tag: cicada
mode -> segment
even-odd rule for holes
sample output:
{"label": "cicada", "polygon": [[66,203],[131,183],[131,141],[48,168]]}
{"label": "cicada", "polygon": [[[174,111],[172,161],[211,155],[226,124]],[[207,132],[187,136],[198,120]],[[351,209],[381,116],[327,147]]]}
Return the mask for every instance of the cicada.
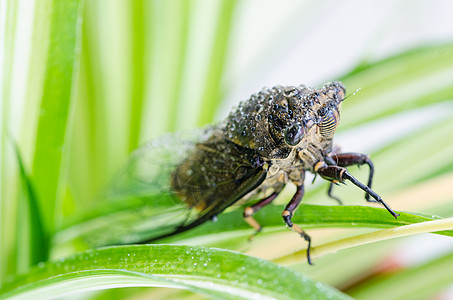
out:
{"label": "cicada", "polygon": [[[197,131],[196,138],[187,139],[183,136],[178,138],[178,146],[167,147],[169,139],[176,140],[174,135],[152,142],[134,153],[125,170],[116,181],[116,188],[110,192],[117,197],[122,194],[130,197],[132,190],[136,199],[147,199],[152,202],[149,233],[143,243],[186,231],[214,218],[223,211],[240,200],[251,204],[243,210],[243,217],[258,233],[262,227],[252,216],[259,210],[273,201],[288,183],[292,183],[298,188],[282,212],[283,219],[287,226],[308,241],[307,258],[311,265],[310,253],[311,237],[301,228],[292,222],[292,217],[303,197],[305,173],[310,172],[330,182],[328,195],[335,198],[331,193],[333,184],[348,181],[364,191],[366,200],[381,203],[396,219],[397,215],[371,188],[374,168],[368,155],[357,153],[339,153],[333,145],[333,138],[340,119],[340,107],[345,97],[345,87],[339,82],[328,82],[319,89],[310,88],[304,85],[294,86],[278,86],[263,89],[238,105],[222,123]],[[347,167],[354,165],[368,165],[370,170],[367,184],[363,184],[348,172]]]}

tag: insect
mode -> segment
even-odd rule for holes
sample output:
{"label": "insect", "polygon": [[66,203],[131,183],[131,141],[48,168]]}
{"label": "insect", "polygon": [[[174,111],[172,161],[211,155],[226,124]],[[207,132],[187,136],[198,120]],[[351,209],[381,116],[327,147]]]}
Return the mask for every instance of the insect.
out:
{"label": "insect", "polygon": [[[364,191],[366,200],[381,203],[396,219],[397,215],[371,188],[374,170],[373,164],[367,155],[358,153],[338,153],[333,146],[333,139],[340,117],[340,106],[345,97],[345,87],[339,82],[328,82],[318,90],[303,86],[276,86],[270,89],[266,88],[239,104],[222,123],[204,130],[196,143],[182,142],[178,149],[180,158],[169,157],[175,166],[165,174],[154,164],[151,168],[156,174],[148,175],[150,168],[147,164],[153,157],[142,159],[146,152],[138,153],[129,168],[125,181],[132,169],[135,177],[141,178],[141,186],[146,196],[150,181],[156,186],[165,187],[169,192],[166,198],[159,198],[159,206],[156,216],[166,225],[155,231],[143,242],[147,242],[188,230],[214,218],[228,207],[240,200],[255,201],[243,211],[244,218],[257,232],[261,231],[261,226],[252,216],[262,208],[271,203],[288,183],[292,182],[297,188],[295,193],[282,212],[283,219],[287,226],[304,238],[308,242],[307,259],[311,265],[310,250],[312,238],[301,228],[292,222],[292,217],[304,195],[304,181],[306,172],[311,172],[331,182],[328,192],[329,197],[339,200],[331,194],[333,184],[349,181]],[[367,164],[370,170],[368,182],[366,186],[349,173],[346,167]],[[162,149],[162,145],[155,144],[147,147],[160,150],[162,155],[173,155],[171,150]]]}

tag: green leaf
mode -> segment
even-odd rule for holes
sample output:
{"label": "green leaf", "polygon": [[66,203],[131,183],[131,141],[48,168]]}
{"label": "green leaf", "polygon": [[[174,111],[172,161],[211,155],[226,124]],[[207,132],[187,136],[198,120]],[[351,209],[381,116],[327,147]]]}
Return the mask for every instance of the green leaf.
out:
{"label": "green leaf", "polygon": [[[81,242],[92,247],[121,243],[126,240],[130,243],[146,240],[160,227],[170,224],[175,217],[158,218],[154,229],[149,228],[153,218],[146,215],[147,210],[140,212],[136,209],[124,210],[89,221],[85,224],[81,223],[58,233],[54,242],[61,247],[68,244]],[[349,228],[353,227],[362,228],[389,228],[440,219],[435,216],[423,216],[400,212],[400,216],[396,220],[384,209],[365,206],[331,206],[309,205],[301,205],[292,220],[304,228],[314,228],[337,227]],[[160,240],[161,243],[177,243],[183,241],[190,244],[196,241],[205,245],[216,246],[222,245],[234,249],[239,244],[247,243],[247,238],[253,234],[253,229],[243,220],[242,211],[237,210],[221,214],[217,222],[208,222],[186,232]],[[287,230],[281,217],[284,206],[272,205],[256,214],[255,218],[264,228],[264,232]],[[453,236],[453,231],[438,232],[448,236]]]}
{"label": "green leaf", "polygon": [[376,299],[386,299],[390,300],[403,299],[430,299],[444,289],[451,285],[453,281],[453,274],[450,267],[453,265],[453,253],[449,253],[445,255],[418,266],[408,268],[391,275],[381,278],[377,278],[368,282],[364,285],[350,291],[350,294],[357,299],[365,299],[369,300]]}
{"label": "green leaf", "polygon": [[68,294],[90,289],[102,289],[114,287],[141,286],[160,286],[181,288],[221,299],[249,299],[254,298],[277,299],[301,299],[309,297],[336,299],[349,299],[349,297],[332,288],[289,269],[274,264],[268,261],[225,250],[199,247],[168,245],[141,245],[139,246],[119,246],[87,251],[53,262],[42,264],[27,275],[11,283],[3,289],[0,298],[21,299],[43,296],[50,292],[55,297],[61,297]]}
{"label": "green leaf", "polygon": [[445,101],[453,99],[453,89],[450,79],[453,75],[453,44],[419,47],[370,64],[360,66],[340,79],[350,92],[360,88],[360,92],[345,101],[342,110],[342,121],[339,129],[343,130],[358,125],[399,112],[405,111],[409,108]]}
{"label": "green leaf", "polygon": [[37,198],[36,199],[35,189],[26,170],[21,154],[16,143],[13,141],[14,149],[19,167],[21,182],[22,180],[22,189],[25,199],[26,197],[28,212],[20,211],[17,219],[20,220],[23,215],[29,215],[29,224],[28,222],[29,231],[26,231],[29,236],[30,243],[22,246],[28,247],[30,258],[30,265],[34,265],[40,262],[48,260],[49,248],[49,237],[44,229],[41,212]]}
{"label": "green leaf", "polygon": [[[438,232],[447,232],[450,237],[453,229],[453,218],[447,218],[449,219],[444,219],[409,225],[362,234],[331,242],[312,248],[311,256],[315,258],[330,253],[335,253],[340,250],[365,244],[394,238],[423,233]],[[299,261],[306,257],[306,250],[304,250],[286,257],[280,258],[276,261],[280,263],[288,263],[288,261]]]}
{"label": "green leaf", "polygon": [[222,98],[222,92],[220,88],[223,73],[226,62],[226,53],[227,55],[229,37],[231,30],[234,10],[238,2],[237,0],[223,0],[221,5],[212,53],[210,59],[210,63],[207,75],[202,99],[201,112],[198,122],[199,127],[213,122],[216,110],[219,105]]}
{"label": "green leaf", "polygon": [[[56,203],[61,197],[61,180],[65,178],[66,172],[63,162],[65,155],[64,151],[66,144],[67,129],[70,119],[72,93],[76,87],[75,80],[77,72],[79,53],[78,49],[79,29],[81,23],[81,0],[75,0],[63,1],[53,0],[43,13],[38,15],[38,23],[41,18],[50,18],[49,35],[45,30],[41,35],[48,39],[47,58],[45,66],[44,82],[41,90],[42,96],[37,129],[32,174],[45,224],[46,230],[52,232],[54,228]],[[39,43],[44,42],[40,39]]]}
{"label": "green leaf", "polygon": [[148,27],[146,21],[148,18],[145,2],[144,0],[137,0],[130,3],[131,15],[130,17],[132,25],[131,31],[131,47],[133,50],[131,53],[131,66],[132,70],[131,75],[131,86],[130,106],[131,110],[130,115],[129,142],[129,150],[133,150],[138,146],[139,140],[142,117],[142,112],[144,108],[145,90],[145,73],[148,55],[147,54],[149,50],[145,43],[146,39],[145,31]]}

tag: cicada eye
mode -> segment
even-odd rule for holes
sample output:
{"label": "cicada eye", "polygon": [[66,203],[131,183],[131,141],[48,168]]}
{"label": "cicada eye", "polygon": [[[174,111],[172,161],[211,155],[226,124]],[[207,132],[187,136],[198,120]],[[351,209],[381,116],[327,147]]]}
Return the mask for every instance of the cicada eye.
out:
{"label": "cicada eye", "polygon": [[284,135],[284,139],[286,143],[287,144],[291,146],[296,146],[302,139],[304,135],[304,128],[301,123],[296,123],[287,128]]}
{"label": "cicada eye", "polygon": [[317,112],[318,116],[322,118],[328,115],[329,111],[327,107],[324,105],[320,108],[319,108]]}

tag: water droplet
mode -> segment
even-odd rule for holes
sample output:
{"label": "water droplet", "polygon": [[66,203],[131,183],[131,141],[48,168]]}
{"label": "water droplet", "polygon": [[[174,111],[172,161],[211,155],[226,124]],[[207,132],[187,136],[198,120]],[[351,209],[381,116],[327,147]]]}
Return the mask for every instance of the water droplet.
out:
{"label": "water droplet", "polygon": [[362,89],[360,88],[359,88],[355,90],[356,91],[352,93],[352,95],[356,95],[356,93],[357,93]]}

